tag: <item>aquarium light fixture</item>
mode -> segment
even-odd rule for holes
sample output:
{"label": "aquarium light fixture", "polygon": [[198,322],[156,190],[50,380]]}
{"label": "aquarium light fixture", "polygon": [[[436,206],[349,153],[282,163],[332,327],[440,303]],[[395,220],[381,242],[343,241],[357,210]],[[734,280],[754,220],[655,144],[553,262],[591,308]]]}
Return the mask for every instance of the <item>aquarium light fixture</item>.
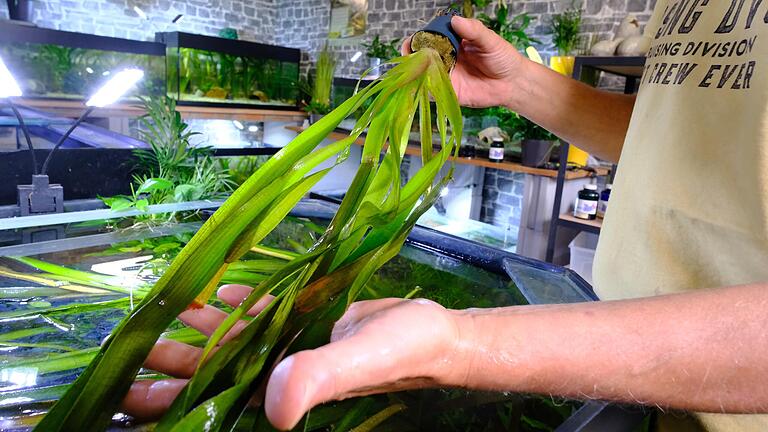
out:
{"label": "aquarium light fixture", "polygon": [[134,6],[133,9],[134,11],[140,19],[145,20],[149,19],[148,18],[148,17],[144,11],[137,6]]}
{"label": "aquarium light fixture", "polygon": [[86,72],[90,74],[93,74],[94,72],[94,70],[90,67],[86,67]]}
{"label": "aquarium light fixture", "polygon": [[360,51],[358,51],[354,53],[350,59],[351,62],[355,62],[360,59],[361,55],[362,57],[362,52]]}
{"label": "aquarium light fixture", "polygon": [[114,103],[118,100],[140,80],[144,77],[144,72],[139,69],[126,69],[117,73],[90,98],[86,103],[87,108],[83,113],[60,138],[48,155],[45,160],[41,171],[42,175],[47,175],[48,167],[53,155],[79,125],[92,113],[95,108],[101,108]]}
{"label": "aquarium light fixture", "polygon": [[29,131],[20,113],[10,98],[22,96],[23,93],[20,87],[0,56],[0,99],[4,99],[11,109],[21,128],[31,156],[32,170],[33,175],[37,174],[37,163],[35,154]]}
{"label": "aquarium light fixture", "polygon": [[0,98],[18,97],[22,95],[22,91],[17,82],[1,58],[0,59]]}
{"label": "aquarium light fixture", "polygon": [[139,69],[127,69],[117,73],[88,100],[86,105],[90,107],[103,107],[114,103],[119,99],[139,81],[143,78],[144,72]]}
{"label": "aquarium light fixture", "polygon": [[248,131],[253,133],[258,132],[259,128],[257,125],[252,125],[248,127]]}
{"label": "aquarium light fixture", "polygon": [[236,120],[233,120],[232,122],[235,128],[236,128],[241,131],[245,129],[244,125],[240,121]]}

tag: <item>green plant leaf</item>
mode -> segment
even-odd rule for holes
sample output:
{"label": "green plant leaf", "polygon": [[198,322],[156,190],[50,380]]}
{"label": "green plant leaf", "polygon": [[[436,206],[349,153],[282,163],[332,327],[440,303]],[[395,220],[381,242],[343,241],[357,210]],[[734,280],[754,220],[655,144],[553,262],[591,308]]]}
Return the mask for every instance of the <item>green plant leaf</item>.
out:
{"label": "green plant leaf", "polygon": [[142,183],[136,191],[137,194],[146,193],[150,193],[169,189],[173,187],[173,182],[163,178],[148,178]]}

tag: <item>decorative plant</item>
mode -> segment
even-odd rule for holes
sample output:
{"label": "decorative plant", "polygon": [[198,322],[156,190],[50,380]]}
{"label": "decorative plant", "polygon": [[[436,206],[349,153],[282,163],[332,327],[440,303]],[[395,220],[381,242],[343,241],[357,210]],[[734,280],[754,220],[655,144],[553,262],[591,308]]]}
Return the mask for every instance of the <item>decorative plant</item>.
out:
{"label": "decorative plant", "polygon": [[[360,166],[339,209],[323,235],[308,251],[292,258],[263,282],[242,302],[209,339],[196,372],[155,429],[160,432],[171,430],[230,430],[236,426],[253,392],[266,381],[271,366],[285,353],[327,342],[331,325],[356,298],[372,274],[397,253],[419,217],[430,208],[452,176],[452,168],[442,178],[439,173],[452,154],[456,156],[462,131],[461,113],[446,70],[438,53],[428,48],[396,60],[394,67],[297,137],[247,180],[197,233],[128,318],[121,322],[102,346],[92,362],[37,426],[38,431],[101,430],[105,429],[156,340],[180,312],[190,307],[199,309],[208,301],[225,272],[271,232],[313,185],[350,156],[349,147],[367,130]],[[416,112],[418,111],[422,140],[422,168],[401,188],[399,172]],[[374,103],[357,122],[349,137],[322,148],[317,147],[336,127],[368,98]],[[277,297],[234,338],[220,345],[223,337],[247,310],[268,292]],[[442,149],[433,154],[431,112],[432,100],[437,107],[436,125]],[[333,161],[332,167],[315,170],[324,161]]]}
{"label": "decorative plant", "polygon": [[523,50],[535,43],[540,43],[539,40],[531,37],[527,34],[527,30],[531,23],[532,19],[526,12],[509,18],[509,8],[500,2],[496,9],[494,18],[484,13],[478,15],[478,19],[487,27],[501,36],[519,50]]}
{"label": "decorative plant", "polygon": [[336,61],[326,44],[323,49],[319,54],[316,64],[314,79],[311,90],[311,99],[304,109],[308,112],[318,114],[327,114],[330,110],[330,105],[331,89],[336,65]]}
{"label": "decorative plant", "polygon": [[176,109],[176,101],[167,96],[157,98],[144,98],[143,103],[147,113],[138,119],[143,128],[139,130],[140,135],[150,146],[149,150],[139,149],[134,152],[139,162],[138,171],[131,186],[132,192],[130,196],[118,196],[102,199],[110,208],[117,211],[129,208],[135,208],[143,211],[151,204],[177,202],[216,198],[222,198],[224,194],[232,190],[233,183],[229,180],[227,171],[212,159],[212,148],[191,146],[190,139],[199,133],[189,130],[188,124],[183,121],[180,114]]}
{"label": "decorative plant", "polygon": [[580,9],[573,7],[555,15],[552,18],[550,31],[553,36],[553,45],[557,48],[559,55],[564,56],[571,55],[578,44],[582,17],[582,13]]}
{"label": "decorative plant", "polygon": [[380,41],[379,35],[376,35],[370,43],[362,43],[363,47],[366,48],[366,55],[370,58],[378,58],[386,61],[400,56],[399,45],[401,39],[394,39],[386,43]]}

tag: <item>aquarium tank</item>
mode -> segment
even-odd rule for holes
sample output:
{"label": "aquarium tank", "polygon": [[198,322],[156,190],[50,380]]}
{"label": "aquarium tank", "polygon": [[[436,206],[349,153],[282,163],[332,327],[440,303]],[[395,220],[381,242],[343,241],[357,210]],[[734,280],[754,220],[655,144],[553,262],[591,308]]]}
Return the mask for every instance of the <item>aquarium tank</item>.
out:
{"label": "aquarium tank", "polygon": [[144,71],[144,79],[124,97],[132,101],[142,96],[162,95],[165,84],[165,50],[162,44],[47,29],[5,22],[0,22],[0,55],[19,83],[25,97],[34,98],[81,100],[89,98],[112,74],[128,68],[138,68]]}
{"label": "aquarium tank", "polygon": [[[0,218],[0,412],[0,430],[30,431],[95,355],[102,340],[137,304],[200,227],[204,213],[181,211],[169,213],[76,222],[58,226],[25,226],[17,221],[14,229],[2,229],[5,224]],[[391,297],[424,297],[453,308],[507,306],[539,300],[562,303],[589,300],[589,288],[571,272],[417,226],[402,251],[374,275],[364,289],[360,299]],[[470,392],[463,390],[419,390],[351,399],[315,407],[296,427],[297,431],[349,431],[388,408],[390,415],[375,429],[382,431],[440,430],[444,431],[489,430],[552,431],[569,418],[582,403],[545,397],[507,393]],[[306,250],[321,236],[336,207],[323,201],[305,200],[258,246],[224,274],[223,283],[256,284],[278,268],[282,260]],[[205,337],[177,320],[163,337],[199,346],[205,343]],[[29,245],[20,231],[56,228],[65,234],[58,240]],[[117,414],[110,430],[147,430],[148,425],[138,425],[129,417]],[[246,412],[251,430],[273,431],[256,409]],[[158,373],[143,369],[140,379],[163,379]],[[211,304],[229,311],[229,307],[214,299]]]}
{"label": "aquarium tank", "polygon": [[277,109],[296,109],[299,93],[298,89],[300,50],[245,41],[177,32],[156,33],[156,41],[166,44],[167,80],[167,93],[182,103],[251,106],[262,106]]}

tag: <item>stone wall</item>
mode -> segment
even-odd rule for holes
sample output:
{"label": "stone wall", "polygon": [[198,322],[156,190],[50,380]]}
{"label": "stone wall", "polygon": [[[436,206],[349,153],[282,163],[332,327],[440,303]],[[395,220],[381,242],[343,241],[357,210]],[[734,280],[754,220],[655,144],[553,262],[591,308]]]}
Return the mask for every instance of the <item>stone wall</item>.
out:
{"label": "stone wall", "polygon": [[494,169],[486,168],[485,172],[481,213],[479,218],[483,222],[488,223],[515,231],[515,237],[520,224],[522,213],[522,203],[524,188],[524,174]]}
{"label": "stone wall", "polygon": [[[140,40],[153,40],[155,32],[164,31],[182,31],[207,35],[216,35],[222,28],[231,27],[238,30],[242,39],[266,43],[272,43],[277,20],[278,0],[188,0],[182,1],[158,0],[50,0],[50,1],[32,0],[32,21],[39,26],[48,28]],[[137,6],[147,15],[148,20],[141,19],[134,10],[133,6]],[[0,16],[7,18],[7,7],[4,0],[0,6]],[[171,22],[180,13],[183,17],[176,25]]]}

